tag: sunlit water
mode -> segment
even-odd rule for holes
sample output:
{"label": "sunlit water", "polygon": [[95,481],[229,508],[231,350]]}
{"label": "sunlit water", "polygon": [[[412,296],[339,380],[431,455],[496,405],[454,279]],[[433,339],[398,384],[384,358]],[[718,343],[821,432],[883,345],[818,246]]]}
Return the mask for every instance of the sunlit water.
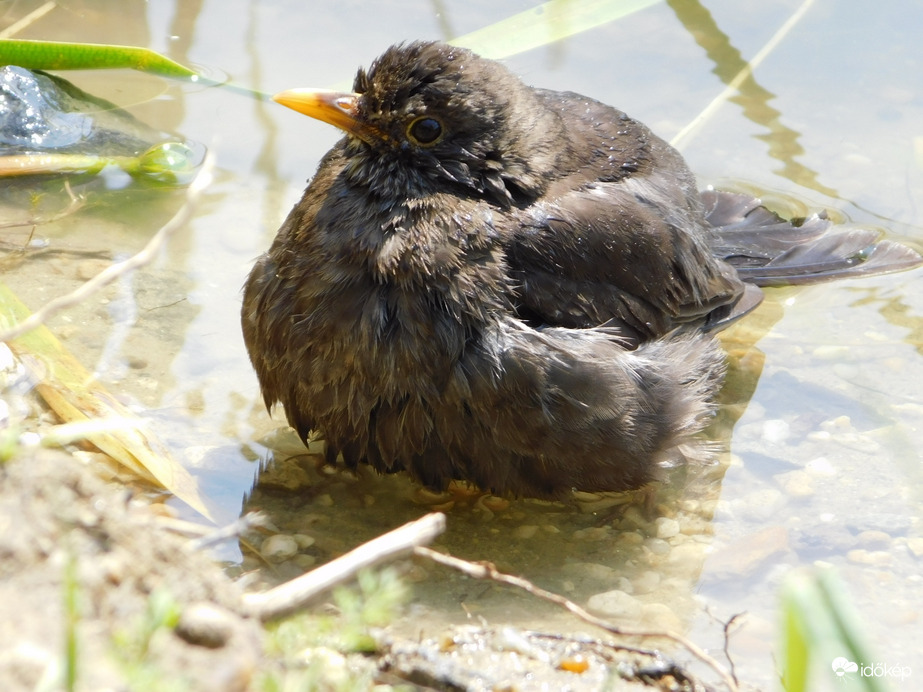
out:
{"label": "sunlit water", "polygon": [[[730,650],[742,682],[774,688],[779,585],[794,568],[820,563],[834,565],[848,588],[877,662],[912,666],[915,680],[923,679],[923,538],[923,393],[923,301],[916,272],[776,293],[756,314],[724,336],[735,370],[714,435],[731,449],[718,465],[679,472],[654,500],[656,524],[638,506],[623,510],[519,501],[503,507],[461,498],[452,509],[442,546],[463,557],[488,560],[581,602],[613,588],[632,593],[628,623],[679,629],[719,656],[725,620],[746,611],[731,635]],[[54,331],[107,386],[153,421],[156,431],[198,476],[219,520],[236,517],[266,448],[260,441],[283,423],[265,414],[239,332],[240,290],[253,259],[263,250],[338,132],[289,111],[224,89],[177,85],[137,73],[67,75],[84,89],[124,106],[157,129],[175,131],[208,147],[217,156],[217,174],[188,227],[155,264],[51,322]],[[922,6],[818,0],[733,100],[715,110],[682,149],[703,184],[750,185],[783,208],[797,199],[808,209],[824,208],[923,245]],[[531,3],[301,2],[67,3],[48,14],[17,37],[147,45],[208,73],[260,91],[342,84],[393,41],[462,35],[526,7]],[[745,61],[753,57],[799,6],[787,0],[746,5],[723,0],[700,6],[688,2],[664,3],[567,41],[510,58],[508,64],[532,84],[581,92],[627,110],[669,140],[704,109]],[[78,213],[34,227],[47,249],[4,260],[3,278],[33,309],[142,245],[184,200],[182,190],[132,189],[96,195]],[[380,479],[361,473],[359,479],[315,477],[311,490],[296,497],[259,493],[247,507],[267,509],[280,529],[317,538],[309,553],[321,561],[426,511],[414,487],[402,476]],[[586,629],[568,617],[510,592],[421,565],[405,630],[416,634],[473,617],[542,629]],[[33,208],[3,209],[4,221],[50,219],[68,204],[57,184],[45,182]],[[22,1],[0,9],[3,26],[43,3]],[[3,230],[3,251],[26,241],[33,227]],[[840,680],[824,669],[816,681],[831,688]]]}

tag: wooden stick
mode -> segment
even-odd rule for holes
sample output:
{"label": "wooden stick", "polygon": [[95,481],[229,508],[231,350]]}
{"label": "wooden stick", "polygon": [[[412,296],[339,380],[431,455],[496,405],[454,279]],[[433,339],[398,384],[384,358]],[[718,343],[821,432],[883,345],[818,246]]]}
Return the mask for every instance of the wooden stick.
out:
{"label": "wooden stick", "polygon": [[445,514],[431,513],[368,542],[310,572],[262,593],[244,594],[244,607],[265,622],[287,616],[303,608],[317,597],[333,588],[354,578],[361,569],[411,553],[414,549],[432,541],[445,530]]}

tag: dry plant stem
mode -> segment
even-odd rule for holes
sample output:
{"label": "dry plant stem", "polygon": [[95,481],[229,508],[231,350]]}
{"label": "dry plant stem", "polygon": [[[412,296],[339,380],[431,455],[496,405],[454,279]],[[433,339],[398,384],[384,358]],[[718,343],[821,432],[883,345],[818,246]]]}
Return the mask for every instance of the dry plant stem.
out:
{"label": "dry plant stem", "polygon": [[431,513],[368,542],[338,558],[301,576],[263,593],[244,594],[244,606],[264,622],[289,615],[303,608],[318,596],[337,586],[349,581],[362,569],[402,556],[433,540],[445,531],[445,514]]}
{"label": "dry plant stem", "polygon": [[718,674],[731,692],[738,692],[738,686],[733,678],[721,664],[684,636],[674,632],[645,630],[615,626],[603,619],[596,617],[565,597],[543,589],[522,578],[500,572],[490,563],[474,563],[421,546],[414,548],[414,554],[462,572],[475,579],[485,579],[517,587],[543,600],[549,601],[566,609],[582,620],[616,635],[649,638],[657,637],[671,640],[680,645]]}
{"label": "dry plant stem", "polygon": [[24,321],[4,332],[0,332],[0,341],[9,341],[41,325],[55,313],[78,304],[102,288],[125,274],[151,262],[169,238],[185,225],[191,217],[198,198],[211,182],[214,165],[214,156],[209,153],[206,157],[201,169],[187,189],[185,202],[176,214],[154,235],[143,249],[125,261],[111,265],[70,293],[50,301]]}

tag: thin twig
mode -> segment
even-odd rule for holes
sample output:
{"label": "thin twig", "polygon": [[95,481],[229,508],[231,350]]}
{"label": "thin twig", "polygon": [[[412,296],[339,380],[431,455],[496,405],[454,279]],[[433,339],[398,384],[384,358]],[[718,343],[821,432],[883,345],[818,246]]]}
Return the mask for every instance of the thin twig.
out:
{"label": "thin twig", "polygon": [[730,673],[735,682],[739,682],[736,673],[734,663],[729,651],[730,635],[730,629],[738,620],[746,614],[744,611],[733,615],[723,626],[724,643],[723,650],[730,668]]}
{"label": "thin twig", "polygon": [[244,607],[265,622],[289,615],[303,608],[318,596],[337,586],[353,579],[360,570],[388,560],[392,560],[410,552],[433,540],[445,530],[445,514],[431,513],[374,539],[339,557],[303,575],[263,593],[244,594]]}
{"label": "thin twig", "polygon": [[731,692],[737,692],[738,685],[729,673],[720,663],[683,635],[669,631],[658,631],[619,627],[593,615],[565,597],[538,587],[526,579],[501,572],[491,563],[483,562],[474,563],[421,546],[414,549],[414,554],[462,572],[475,579],[485,579],[517,587],[532,595],[560,606],[567,610],[582,620],[616,635],[646,638],[658,637],[673,641],[680,645],[718,674]]}
{"label": "thin twig", "polygon": [[4,332],[0,332],[0,341],[9,341],[41,325],[57,312],[78,304],[102,288],[125,274],[151,262],[169,238],[186,224],[191,217],[198,198],[211,182],[214,163],[214,157],[210,152],[205,158],[201,169],[187,189],[185,202],[178,211],[150,240],[139,252],[126,260],[111,265],[70,293],[52,300],[25,320]]}

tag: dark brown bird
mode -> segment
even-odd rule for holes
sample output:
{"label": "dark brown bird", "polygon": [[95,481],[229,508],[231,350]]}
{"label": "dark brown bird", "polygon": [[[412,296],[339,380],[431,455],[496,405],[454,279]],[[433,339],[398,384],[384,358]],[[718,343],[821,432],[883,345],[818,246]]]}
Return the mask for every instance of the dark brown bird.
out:
{"label": "dark brown bird", "polygon": [[304,440],[312,429],[324,432],[331,462],[340,452],[348,466],[366,462],[381,471],[406,470],[425,485],[439,489],[452,479],[464,479],[492,492],[552,497],[570,490],[622,490],[642,486],[704,425],[723,372],[723,358],[708,330],[725,325],[758,305],[761,294],[754,284],[795,283],[906,268],[922,261],[915,252],[865,231],[825,232],[829,222],[815,216],[796,227],[777,218],[749,197],[711,192],[700,195],[694,177],[677,151],[622,112],[583,96],[527,87],[500,64],[446,44],[420,42],[392,47],[356,77],[353,94],[296,90],[277,95],[278,102],[342,128],[347,133],[321,161],[316,175],[246,282],[242,314],[243,334],[268,407],[282,402],[289,422]]}

